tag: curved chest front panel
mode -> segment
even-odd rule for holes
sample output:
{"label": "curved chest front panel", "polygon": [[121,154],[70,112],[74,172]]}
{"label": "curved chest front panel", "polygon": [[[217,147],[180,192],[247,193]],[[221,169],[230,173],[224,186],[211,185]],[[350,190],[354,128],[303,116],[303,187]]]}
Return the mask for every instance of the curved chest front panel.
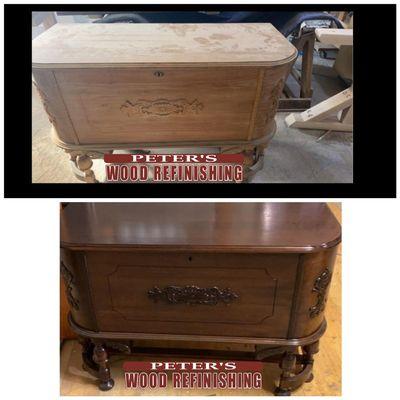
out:
{"label": "curved chest front panel", "polygon": [[284,83],[297,54],[295,47],[269,23],[230,23],[226,24],[57,24],[33,40],[32,56],[33,74],[47,112],[57,132],[59,142],[64,145],[117,144],[210,141],[245,141],[255,139],[273,132],[273,119]]}
{"label": "curved chest front panel", "polygon": [[179,253],[153,253],[101,251],[77,252],[63,251],[62,273],[66,281],[68,299],[74,320],[83,328],[100,332],[155,333],[186,335],[199,335],[265,338],[299,338],[312,334],[320,327],[331,280],[336,248],[308,255],[294,254],[233,254]]}
{"label": "curved chest front panel", "polygon": [[162,332],[167,333],[215,335],[286,337],[290,314],[291,296],[293,292],[298,257],[293,255],[255,257],[263,262],[258,262],[249,256],[241,255],[234,257],[228,255],[184,254],[162,254],[149,256],[131,253],[92,253],[87,255],[87,263],[95,313],[100,331],[129,331],[153,333]]}
{"label": "curved chest front panel", "polygon": [[249,140],[268,134],[268,125],[273,119],[288,70],[287,66],[270,68],[247,67],[235,68],[218,67],[210,68],[165,68],[161,66],[157,68],[103,68],[40,70],[34,72],[36,82],[47,110],[61,140],[69,144],[73,140],[80,144],[122,143],[175,141],[224,140]]}

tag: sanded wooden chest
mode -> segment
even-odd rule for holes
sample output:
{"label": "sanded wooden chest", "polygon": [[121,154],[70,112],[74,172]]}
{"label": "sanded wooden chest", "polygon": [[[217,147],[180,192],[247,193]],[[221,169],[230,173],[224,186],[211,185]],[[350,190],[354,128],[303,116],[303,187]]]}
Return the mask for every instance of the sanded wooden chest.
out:
{"label": "sanded wooden chest", "polygon": [[272,137],[275,127],[274,117],[277,109],[278,100],[291,66],[297,55],[296,49],[270,24],[57,24],[33,40],[33,76],[50,119],[55,128],[54,137],[57,144],[66,149],[107,150],[121,148],[142,147],[198,143],[219,145],[265,143]]}
{"label": "sanded wooden chest", "polygon": [[184,25],[140,24],[57,24],[33,41],[33,71],[36,82],[46,97],[46,105],[62,142],[73,144],[154,142],[168,140],[224,140],[247,139],[263,136],[275,113],[276,100],[282,88],[289,66],[297,54],[295,49],[271,24],[188,24]]}

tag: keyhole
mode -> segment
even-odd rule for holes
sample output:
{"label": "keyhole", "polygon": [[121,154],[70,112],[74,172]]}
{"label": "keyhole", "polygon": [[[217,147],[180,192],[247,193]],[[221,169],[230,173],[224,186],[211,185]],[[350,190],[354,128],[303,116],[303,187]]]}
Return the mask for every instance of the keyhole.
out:
{"label": "keyhole", "polygon": [[188,259],[188,261],[192,261],[192,256],[189,256]]}
{"label": "keyhole", "polygon": [[154,71],[154,76],[159,77],[160,77],[164,76],[164,72],[160,71],[156,71],[155,73]]}

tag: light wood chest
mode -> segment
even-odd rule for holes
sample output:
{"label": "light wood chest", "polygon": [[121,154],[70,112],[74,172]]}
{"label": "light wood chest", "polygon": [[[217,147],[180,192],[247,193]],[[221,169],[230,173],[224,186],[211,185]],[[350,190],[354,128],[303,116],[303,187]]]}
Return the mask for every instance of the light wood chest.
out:
{"label": "light wood chest", "polygon": [[296,49],[270,24],[57,24],[33,40],[33,73],[35,82],[54,128],[54,139],[58,145],[68,150],[108,151],[118,148],[134,148],[203,144],[219,147],[237,145],[260,144],[265,146],[275,131],[274,117],[277,109],[278,100],[291,66],[297,55]]}

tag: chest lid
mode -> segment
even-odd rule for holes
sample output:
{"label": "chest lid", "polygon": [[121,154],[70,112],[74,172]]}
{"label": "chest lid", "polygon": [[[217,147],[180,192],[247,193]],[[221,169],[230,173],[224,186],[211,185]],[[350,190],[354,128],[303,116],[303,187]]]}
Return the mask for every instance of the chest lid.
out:
{"label": "chest lid", "polygon": [[268,23],[199,24],[86,24],[56,24],[33,40],[32,57],[33,68],[53,68],[106,67],[152,66],[156,65],[171,66],[245,65],[260,66],[278,65],[289,62],[297,56],[297,50],[274,26]]}
{"label": "chest lid", "polygon": [[78,249],[92,248],[99,249],[106,247],[151,250],[234,252],[264,252],[301,253],[319,251],[340,243],[341,227],[325,203],[69,203],[61,213],[61,243],[63,247]]}

